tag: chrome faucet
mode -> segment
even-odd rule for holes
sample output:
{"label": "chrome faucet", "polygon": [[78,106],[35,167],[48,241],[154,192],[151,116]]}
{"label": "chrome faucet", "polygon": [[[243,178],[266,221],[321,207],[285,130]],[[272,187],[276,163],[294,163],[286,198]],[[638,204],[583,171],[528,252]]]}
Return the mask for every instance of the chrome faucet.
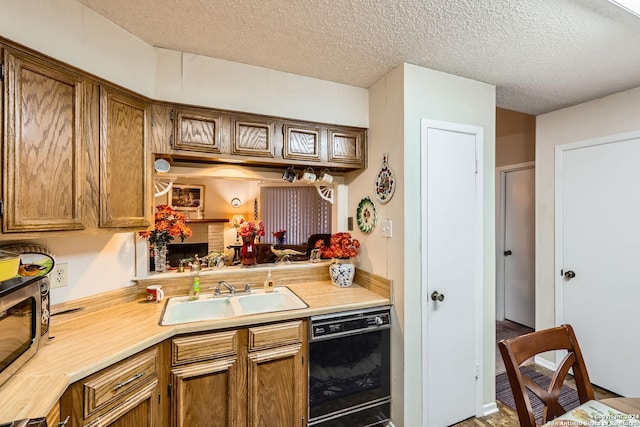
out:
{"label": "chrome faucet", "polygon": [[235,292],[235,287],[234,285],[230,285],[225,281],[218,281],[219,285],[223,285],[224,286],[228,289],[230,294],[234,294]]}
{"label": "chrome faucet", "polygon": [[213,290],[214,297],[216,297],[220,296],[221,292],[219,286],[214,286],[216,287],[210,287],[207,289],[212,290]]}

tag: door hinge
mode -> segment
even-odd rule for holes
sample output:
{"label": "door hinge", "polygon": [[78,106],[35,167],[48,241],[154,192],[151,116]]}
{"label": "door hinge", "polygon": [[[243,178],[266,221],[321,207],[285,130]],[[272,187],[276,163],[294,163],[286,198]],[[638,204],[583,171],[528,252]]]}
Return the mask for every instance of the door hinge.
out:
{"label": "door hinge", "polygon": [[4,81],[5,75],[5,63],[3,59],[0,63],[0,81]]}
{"label": "door hinge", "polygon": [[564,272],[562,268],[560,271],[560,276],[563,277],[564,276]]}
{"label": "door hinge", "polygon": [[479,162],[477,159],[475,162],[475,173],[477,174],[479,171]]}
{"label": "door hinge", "polygon": [[480,367],[479,363],[476,363],[475,366],[475,379],[478,380],[480,376]]}
{"label": "door hinge", "polygon": [[172,385],[170,384],[169,383],[167,387],[168,397],[171,397],[172,391]]}

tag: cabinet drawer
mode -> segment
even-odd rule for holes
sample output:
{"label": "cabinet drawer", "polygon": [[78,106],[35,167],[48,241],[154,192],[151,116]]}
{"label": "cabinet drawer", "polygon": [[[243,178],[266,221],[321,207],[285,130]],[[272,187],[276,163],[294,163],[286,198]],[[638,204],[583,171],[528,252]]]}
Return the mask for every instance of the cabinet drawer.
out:
{"label": "cabinet drawer", "polygon": [[84,417],[86,418],[118,399],[125,395],[132,390],[152,379],[157,377],[158,371],[158,352],[157,348],[153,348],[152,350],[142,353],[106,369],[90,377],[83,384],[84,408]]}
{"label": "cabinet drawer", "polygon": [[303,335],[303,321],[288,322],[249,328],[249,351],[264,349],[279,346],[297,343],[301,343]]}
{"label": "cabinet drawer", "polygon": [[237,331],[231,331],[227,332],[222,332],[186,337],[177,338],[172,340],[172,366],[204,360],[229,356],[237,353]]}

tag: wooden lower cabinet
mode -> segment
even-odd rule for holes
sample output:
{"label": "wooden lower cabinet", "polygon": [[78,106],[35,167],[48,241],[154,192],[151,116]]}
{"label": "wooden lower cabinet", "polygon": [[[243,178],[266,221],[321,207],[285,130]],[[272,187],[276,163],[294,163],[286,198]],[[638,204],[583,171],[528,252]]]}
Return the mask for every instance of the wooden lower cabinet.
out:
{"label": "wooden lower cabinet", "polygon": [[248,373],[248,425],[252,427],[286,427],[305,426],[304,412],[306,397],[304,385],[306,377],[303,362],[301,344],[273,349],[254,352],[249,354]]}
{"label": "wooden lower cabinet", "polygon": [[306,351],[306,321],[296,320],[222,332],[217,332],[179,337],[172,340],[172,365],[170,378],[171,398],[171,427],[296,427],[306,425],[306,369],[304,362]]}
{"label": "wooden lower cabinet", "polygon": [[238,378],[237,365],[237,357],[218,360],[194,363],[186,366],[174,368],[171,373],[172,395],[172,427],[190,427],[203,426],[216,427],[237,426],[237,406],[236,402]]}
{"label": "wooden lower cabinet", "polygon": [[60,418],[63,422],[68,418],[67,427],[160,427],[162,419],[160,405],[161,395],[160,391],[162,358],[161,346],[157,345],[132,356],[71,385],[60,400]]}
{"label": "wooden lower cabinet", "polygon": [[113,409],[99,416],[89,423],[83,424],[87,427],[159,427],[159,417],[158,410],[159,404],[158,399],[159,393],[158,380],[156,379],[141,389],[132,394],[121,403]]}

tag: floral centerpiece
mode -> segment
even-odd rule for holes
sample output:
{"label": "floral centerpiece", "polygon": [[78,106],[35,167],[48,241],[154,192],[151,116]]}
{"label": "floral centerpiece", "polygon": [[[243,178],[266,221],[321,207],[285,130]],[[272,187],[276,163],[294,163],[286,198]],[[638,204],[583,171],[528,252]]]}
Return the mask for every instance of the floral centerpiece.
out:
{"label": "floral centerpiece", "polygon": [[186,238],[192,236],[192,229],[186,224],[187,216],[185,213],[177,211],[166,205],[158,205],[156,208],[154,230],[139,232],[139,236],[148,240],[153,247],[154,251],[155,272],[164,272],[166,269],[166,252],[167,244],[175,238],[179,237],[182,241]]}
{"label": "floral centerpiece", "polygon": [[[360,242],[352,237],[350,233],[346,232],[340,232],[332,235],[330,239],[330,245],[326,247],[323,240],[319,240],[315,245],[319,250],[321,258],[332,258],[333,262],[330,266],[329,274],[332,282],[335,286],[342,287],[347,287],[352,285],[355,274],[355,266],[351,260],[357,256],[360,248]],[[338,260],[347,260],[340,262]]]}
{"label": "floral centerpiece", "polygon": [[249,266],[257,263],[257,250],[255,244],[255,237],[265,235],[264,225],[262,221],[248,221],[242,220],[239,225],[238,229],[238,233],[242,238],[243,242],[240,253],[241,262],[242,266]]}
{"label": "floral centerpiece", "polygon": [[257,236],[265,236],[265,230],[264,226],[263,221],[256,221],[258,222],[242,220],[241,221],[238,228],[238,234],[242,237],[251,237],[255,238]]}
{"label": "floral centerpiece", "polygon": [[284,244],[286,237],[287,230],[286,229],[282,229],[275,232],[272,232],[272,234],[276,239],[277,244],[282,245]]}
{"label": "floral centerpiece", "polygon": [[352,237],[350,233],[346,232],[339,232],[332,235],[330,239],[330,243],[329,247],[325,247],[324,240],[321,239],[316,242],[315,247],[319,249],[321,258],[348,259],[357,257],[360,246],[360,242]]}

